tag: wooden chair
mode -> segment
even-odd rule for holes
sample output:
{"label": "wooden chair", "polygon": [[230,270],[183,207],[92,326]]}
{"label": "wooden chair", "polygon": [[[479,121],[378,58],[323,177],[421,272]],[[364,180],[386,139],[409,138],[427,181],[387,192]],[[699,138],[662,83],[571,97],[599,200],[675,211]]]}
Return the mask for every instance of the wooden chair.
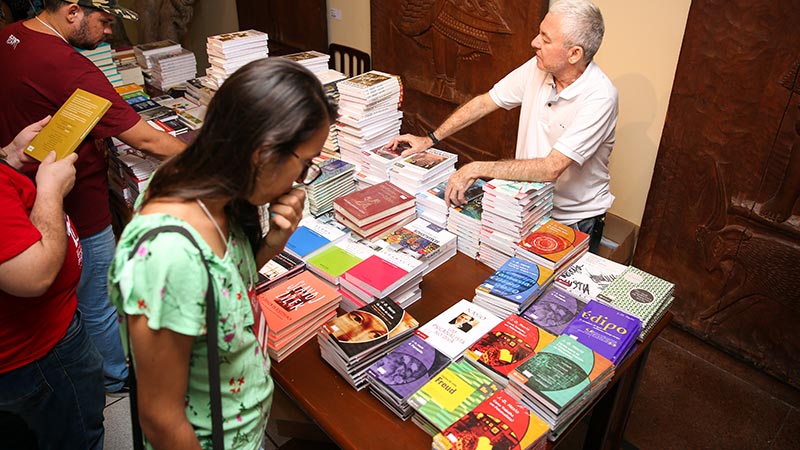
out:
{"label": "wooden chair", "polygon": [[371,60],[369,55],[365,52],[339,44],[331,43],[328,52],[330,56],[329,65],[330,68],[344,73],[346,76],[351,77],[371,70]]}

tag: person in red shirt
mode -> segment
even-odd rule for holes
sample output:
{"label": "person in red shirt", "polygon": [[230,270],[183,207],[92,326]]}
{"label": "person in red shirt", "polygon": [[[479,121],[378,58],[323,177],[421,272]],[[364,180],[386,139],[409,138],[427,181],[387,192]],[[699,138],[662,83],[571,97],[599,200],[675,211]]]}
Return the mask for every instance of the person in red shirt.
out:
{"label": "person in red shirt", "polygon": [[[108,393],[124,393],[128,370],[119,332],[116,309],[109,303],[107,289],[107,273],[115,248],[108,194],[108,167],[104,151],[96,147],[95,140],[115,136],[130,146],[160,157],[167,157],[183,151],[185,144],[168,134],[152,128],[121,98],[101,71],[89,60],[72,48],[93,49],[112,33],[110,26],[116,16],[133,20],[137,17],[135,13],[117,6],[116,0],[44,0],[44,11],[32,19],[11,24],[0,30],[0,96],[0,142],[8,142],[26,125],[56,111],[76,89],[80,88],[111,101],[112,105],[77,150],[79,158],[76,164],[77,176],[74,188],[64,200],[64,208],[74,222],[84,250],[84,268],[78,290],[78,307],[81,311],[88,331],[104,359],[105,388]],[[37,166],[23,167],[22,172],[33,178]]]}
{"label": "person in red shirt", "polygon": [[[105,403],[103,384],[102,358],[84,328],[77,306],[76,291],[81,274],[82,252],[77,234],[63,208],[63,200],[74,184],[78,155],[72,154],[57,161],[52,151],[37,168],[35,188],[32,181],[17,170],[22,164],[19,149],[24,148],[47,121],[49,117],[24,129],[0,154],[0,250],[0,418],[3,444],[16,448],[17,437],[33,431],[39,448],[64,448],[101,449],[103,444],[103,410]],[[28,429],[9,429],[8,423],[20,417]]]}

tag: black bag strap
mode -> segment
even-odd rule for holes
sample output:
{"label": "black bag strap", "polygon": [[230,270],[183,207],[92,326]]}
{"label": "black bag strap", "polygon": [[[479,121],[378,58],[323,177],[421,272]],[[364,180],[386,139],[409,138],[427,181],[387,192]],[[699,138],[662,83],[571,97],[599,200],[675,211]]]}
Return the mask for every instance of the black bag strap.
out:
{"label": "black bag strap", "polygon": [[[216,304],[211,275],[208,264],[197,242],[188,230],[180,226],[161,226],[148,231],[139,238],[128,257],[132,258],[142,243],[163,232],[172,232],[181,234],[189,240],[200,252],[204,266],[208,276],[208,283],[205,297],[206,307],[206,335],[208,359],[209,388],[211,404],[212,428],[212,442],[214,450],[224,450],[224,434],[222,422],[222,412],[220,383],[218,338],[216,325],[217,319]],[[133,358],[131,356],[130,365],[129,383],[131,391],[130,397],[131,417],[134,446],[134,450],[144,450],[143,435],[138,418],[137,389],[135,370]],[[130,353],[132,348],[130,342],[130,329],[125,314],[126,326],[126,337]]]}

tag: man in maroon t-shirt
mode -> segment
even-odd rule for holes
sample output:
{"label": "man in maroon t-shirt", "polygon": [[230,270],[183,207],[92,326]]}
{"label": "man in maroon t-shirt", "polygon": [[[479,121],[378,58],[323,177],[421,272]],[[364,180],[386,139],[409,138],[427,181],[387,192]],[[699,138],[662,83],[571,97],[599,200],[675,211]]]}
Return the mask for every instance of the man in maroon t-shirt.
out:
{"label": "man in maroon t-shirt", "polygon": [[[93,49],[110,34],[113,15],[129,19],[137,17],[135,13],[118,7],[116,0],[44,0],[45,9],[35,18],[9,25],[0,31],[0,119],[0,142],[8,142],[26,125],[56,111],[78,87],[110,100],[113,104],[78,149],[77,176],[75,186],[64,202],[64,208],[74,222],[84,250],[84,268],[78,290],[78,307],[81,311],[88,331],[104,359],[105,387],[108,393],[124,393],[128,373],[119,334],[116,311],[107,298],[107,272],[115,247],[108,196],[107,162],[103,151],[94,146],[94,140],[114,136],[131,146],[160,157],[167,157],[181,152],[186,146],[180,140],[154,129],[141,119],[113,88],[102,72],[90,61],[73,48]],[[22,168],[29,177],[33,177],[35,166]]]}
{"label": "man in maroon t-shirt", "polygon": [[[77,234],[63,208],[63,200],[74,184],[77,155],[72,154],[56,162],[54,151],[37,167],[36,188],[31,180],[16,170],[21,166],[16,150],[25,146],[48,118],[25,129],[2,153],[9,155],[7,159],[0,157],[0,233],[0,362],[0,433],[3,448],[25,448],[28,429],[33,432],[39,448],[102,448],[104,399],[102,358],[83,327],[80,313],[76,312],[76,290],[81,273],[82,253]],[[9,426],[21,420],[27,427],[21,425]]]}

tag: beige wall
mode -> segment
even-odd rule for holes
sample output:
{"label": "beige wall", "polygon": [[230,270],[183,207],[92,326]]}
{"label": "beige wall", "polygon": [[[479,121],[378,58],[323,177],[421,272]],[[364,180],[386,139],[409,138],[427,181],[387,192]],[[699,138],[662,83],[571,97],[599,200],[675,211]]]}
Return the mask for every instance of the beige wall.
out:
{"label": "beige wall", "polygon": [[205,45],[208,36],[239,30],[236,4],[235,0],[200,0],[195,2],[194,15],[187,32],[181,42],[182,46],[194,52],[197,60],[198,76],[205,76],[205,68],[209,67]]}
{"label": "beige wall", "polygon": [[329,42],[344,45],[364,51],[371,54],[370,31],[370,0],[327,0],[327,7],[329,12],[331,8],[338,9],[341,13],[341,20],[331,19],[329,13],[328,18],[328,38]]}

